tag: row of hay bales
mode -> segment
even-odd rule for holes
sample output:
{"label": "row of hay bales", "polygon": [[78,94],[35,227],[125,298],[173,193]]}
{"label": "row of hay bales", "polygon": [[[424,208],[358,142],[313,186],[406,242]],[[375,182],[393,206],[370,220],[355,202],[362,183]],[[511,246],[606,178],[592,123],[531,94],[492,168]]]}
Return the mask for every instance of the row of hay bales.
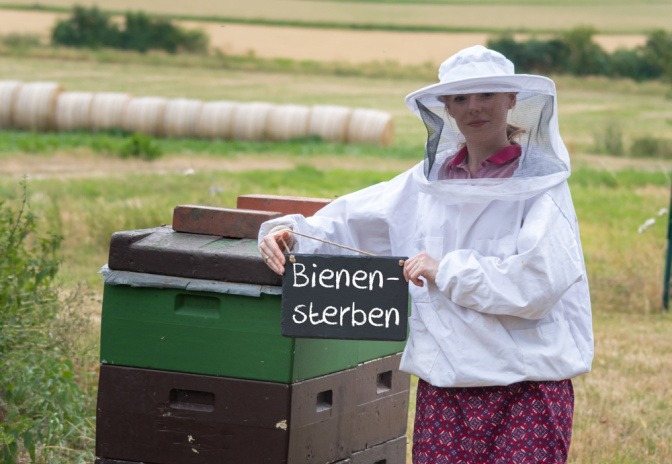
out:
{"label": "row of hay bales", "polygon": [[213,139],[252,140],[269,140],[276,141],[315,136],[331,142],[390,145],[393,137],[393,122],[390,114],[379,110],[330,105],[316,105],[274,104],[262,102],[206,101],[146,96],[133,96],[125,93],[65,91],[57,82],[38,82],[0,81],[0,128],[39,131],[59,131],[82,130],[96,131],[116,129],[163,137],[187,137]]}

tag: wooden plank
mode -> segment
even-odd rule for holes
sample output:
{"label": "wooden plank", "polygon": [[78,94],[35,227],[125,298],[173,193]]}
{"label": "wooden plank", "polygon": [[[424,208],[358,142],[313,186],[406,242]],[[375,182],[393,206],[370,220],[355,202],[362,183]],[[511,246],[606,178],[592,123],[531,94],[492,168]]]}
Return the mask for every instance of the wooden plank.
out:
{"label": "wooden plank", "polygon": [[174,208],[172,226],[173,230],[179,232],[219,236],[233,238],[246,238],[256,240],[260,226],[264,222],[281,216],[279,212],[262,211],[247,209],[239,209],[191,205],[181,205]]}
{"label": "wooden plank", "polygon": [[331,200],[327,199],[305,197],[258,194],[240,195],[237,200],[237,207],[240,208],[267,211],[274,211],[282,213],[283,215],[292,214],[301,214],[307,217],[313,215],[320,209],[329,204]]}
{"label": "wooden plank", "polygon": [[407,440],[406,436],[401,436],[367,449],[353,453],[347,464],[406,464],[406,454]]}
{"label": "wooden plank", "polygon": [[377,445],[405,434],[407,426],[410,386],[410,374],[399,371],[401,355],[395,355],[360,364],[357,369],[357,400],[355,423],[353,430],[353,450],[358,451]]}

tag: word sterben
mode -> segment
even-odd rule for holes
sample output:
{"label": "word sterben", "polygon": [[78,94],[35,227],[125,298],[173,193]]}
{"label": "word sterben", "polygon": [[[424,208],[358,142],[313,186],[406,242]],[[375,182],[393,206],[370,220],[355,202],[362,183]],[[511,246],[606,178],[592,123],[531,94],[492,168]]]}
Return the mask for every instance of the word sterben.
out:
{"label": "word sterben", "polygon": [[[329,269],[323,269],[319,272],[313,271],[306,273],[306,265],[299,263],[294,263],[293,266],[294,275],[293,286],[298,288],[309,286],[313,288],[317,287],[339,289],[342,287],[353,287],[357,289],[371,291],[375,288],[383,288],[385,280],[398,281],[399,277],[388,277],[386,280],[380,270],[369,272],[362,270],[357,270],[352,273],[347,269],[343,269],[336,271]],[[314,262],[312,267],[317,268],[317,266]]]}
{"label": "word sterben", "polygon": [[313,325],[318,325],[322,324],[344,326],[348,324],[353,327],[360,326],[367,324],[374,327],[382,327],[389,328],[392,319],[395,326],[399,326],[400,322],[400,316],[399,311],[395,308],[390,308],[386,310],[377,307],[367,311],[357,308],[354,301],[350,306],[341,306],[337,307],[332,305],[327,306],[322,310],[315,311],[313,307],[313,301],[309,305],[301,304],[294,307],[294,313],[292,317],[293,322],[297,324],[302,324],[308,321]]}

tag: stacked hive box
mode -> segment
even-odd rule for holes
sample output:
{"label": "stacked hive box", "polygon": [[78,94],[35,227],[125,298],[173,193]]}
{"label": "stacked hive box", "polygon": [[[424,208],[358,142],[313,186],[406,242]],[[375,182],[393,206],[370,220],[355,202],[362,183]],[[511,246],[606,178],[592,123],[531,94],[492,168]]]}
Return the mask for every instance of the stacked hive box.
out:
{"label": "stacked hive box", "polygon": [[290,338],[280,335],[280,278],[266,267],[257,250],[256,235],[261,222],[281,214],[298,213],[311,216],[326,200],[248,195],[239,198],[236,209],[183,206],[175,208],[172,226],[113,234],[104,291],[101,339],[101,365],[98,400],[96,450],[97,464],[164,463],[294,463],[405,464],[406,430],[410,376],[397,370],[403,342]]}

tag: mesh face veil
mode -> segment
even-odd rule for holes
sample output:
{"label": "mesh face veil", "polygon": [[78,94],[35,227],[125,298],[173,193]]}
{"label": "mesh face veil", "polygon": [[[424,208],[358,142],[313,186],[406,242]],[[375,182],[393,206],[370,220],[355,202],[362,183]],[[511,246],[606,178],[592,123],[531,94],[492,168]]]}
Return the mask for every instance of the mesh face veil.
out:
{"label": "mesh face veil", "polygon": [[[433,184],[448,184],[460,185],[460,190],[470,185],[477,188],[471,192],[477,196],[488,196],[485,190],[477,190],[489,186],[498,185],[497,195],[501,197],[522,198],[561,182],[569,176],[569,156],[560,136],[557,117],[557,106],[555,85],[552,80],[542,76],[515,74],[513,64],[501,54],[481,46],[474,46],[461,51],[444,62],[439,69],[439,83],[428,86],[406,96],[406,103],[410,110],[423,121],[428,133],[425,149],[424,174],[426,181]],[[456,119],[449,114],[443,97],[454,95],[485,94],[491,93],[515,93],[515,104],[507,113],[506,122],[522,130],[513,140],[521,146],[522,155],[513,176],[506,179],[470,179],[466,181],[440,181],[438,174],[442,166],[453,158],[466,141],[458,126]]]}

